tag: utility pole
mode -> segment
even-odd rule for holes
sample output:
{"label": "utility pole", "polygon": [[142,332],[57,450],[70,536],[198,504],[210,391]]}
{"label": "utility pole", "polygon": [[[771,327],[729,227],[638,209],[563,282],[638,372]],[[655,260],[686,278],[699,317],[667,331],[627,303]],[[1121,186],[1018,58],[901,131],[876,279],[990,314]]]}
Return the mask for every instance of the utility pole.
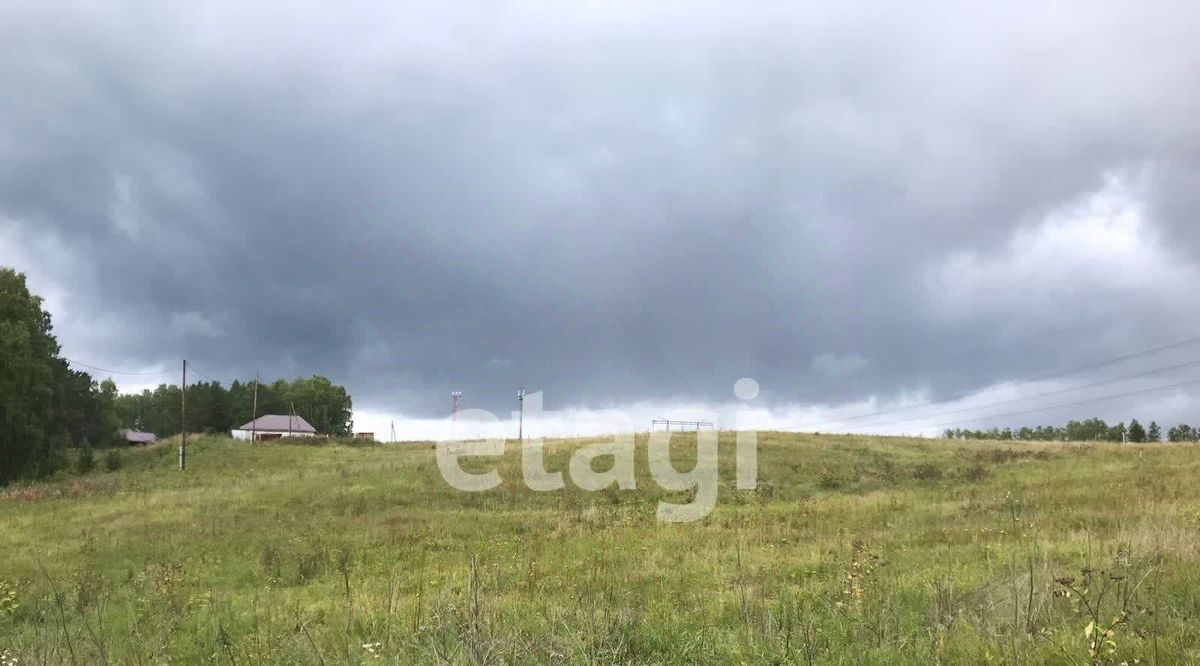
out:
{"label": "utility pole", "polygon": [[289,420],[288,437],[291,438],[293,434],[293,421],[295,417],[294,403],[289,402],[289,406],[290,412],[289,416]]}
{"label": "utility pole", "polygon": [[460,401],[463,394],[459,391],[452,391],[450,395],[452,399],[452,421],[451,434],[453,439],[455,434],[457,414],[460,407]]}
{"label": "utility pole", "polygon": [[519,441],[523,444],[523,403],[526,395],[526,391],[524,387],[519,387],[517,393],[520,407],[519,410]]}
{"label": "utility pole", "polygon": [[396,436],[395,431],[394,420],[392,420],[391,423],[391,440],[390,440],[393,444],[396,440]]}
{"label": "utility pole", "polygon": [[186,446],[187,436],[186,413],[187,362],[185,358],[182,363],[181,402],[181,437],[179,451],[179,469],[182,471],[186,469]]}
{"label": "utility pole", "polygon": [[257,404],[257,400],[259,381],[260,381],[258,372],[256,375],[253,395],[253,399],[251,428],[252,434],[251,442],[254,444],[256,437]]}

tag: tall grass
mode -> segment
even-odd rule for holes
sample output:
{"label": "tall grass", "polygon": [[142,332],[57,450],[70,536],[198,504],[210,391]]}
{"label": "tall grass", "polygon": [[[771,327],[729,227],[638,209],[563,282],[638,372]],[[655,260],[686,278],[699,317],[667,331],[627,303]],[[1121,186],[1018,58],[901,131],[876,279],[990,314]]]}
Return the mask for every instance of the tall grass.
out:
{"label": "tall grass", "polygon": [[[515,443],[498,463],[504,484],[477,495],[453,490],[439,477],[430,443],[376,446],[300,443],[245,444],[213,437],[193,440],[187,473],[177,472],[171,444],[124,452],[120,465],[0,490],[0,664],[75,663],[359,664],[643,663],[949,663],[1174,664],[1200,661],[1200,447],[960,442],[761,433],[759,489],[736,490],[732,436],[721,435],[722,486],[717,511],[695,524],[657,523],[656,502],[684,498],[660,489],[648,475],[644,439],[638,438],[638,490],[585,493],[569,484],[562,492],[536,493],[523,487]],[[564,470],[571,451],[594,439],[549,442],[547,467]],[[683,436],[672,444],[679,468],[686,468],[692,448]]]}

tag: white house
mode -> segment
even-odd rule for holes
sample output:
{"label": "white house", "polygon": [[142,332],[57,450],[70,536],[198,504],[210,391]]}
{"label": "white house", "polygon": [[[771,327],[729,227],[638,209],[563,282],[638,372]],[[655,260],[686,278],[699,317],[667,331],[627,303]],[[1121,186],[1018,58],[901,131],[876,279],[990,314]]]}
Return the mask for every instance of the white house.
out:
{"label": "white house", "polygon": [[286,437],[314,437],[317,433],[315,428],[300,416],[276,415],[264,415],[232,431],[231,435],[234,439],[243,440],[268,440]]}

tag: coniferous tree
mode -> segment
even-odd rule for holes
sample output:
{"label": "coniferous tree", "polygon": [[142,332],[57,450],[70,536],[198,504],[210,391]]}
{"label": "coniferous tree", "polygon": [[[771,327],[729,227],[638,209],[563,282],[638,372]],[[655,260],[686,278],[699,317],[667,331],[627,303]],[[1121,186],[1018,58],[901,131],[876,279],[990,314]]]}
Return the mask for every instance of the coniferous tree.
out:
{"label": "coniferous tree", "polygon": [[1128,441],[1135,443],[1142,443],[1146,441],[1147,435],[1146,431],[1142,425],[1134,418],[1130,423],[1128,430]]}

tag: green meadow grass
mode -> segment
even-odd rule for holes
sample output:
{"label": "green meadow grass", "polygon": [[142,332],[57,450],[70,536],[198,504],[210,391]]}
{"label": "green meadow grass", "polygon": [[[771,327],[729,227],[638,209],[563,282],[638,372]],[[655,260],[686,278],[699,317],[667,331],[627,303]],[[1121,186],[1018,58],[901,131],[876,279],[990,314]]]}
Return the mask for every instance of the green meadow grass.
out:
{"label": "green meadow grass", "polygon": [[[0,664],[135,664],[586,663],[1165,664],[1200,663],[1200,447],[1192,445],[1021,444],[759,433],[759,489],[736,490],[732,434],[722,433],[719,506],[707,519],[686,525],[656,522],[658,500],[684,501],[686,493],[665,493],[648,474],[644,438],[638,438],[638,490],[585,493],[573,487],[543,494],[523,487],[516,444],[497,462],[505,483],[493,491],[463,494],[442,481],[429,443],[369,446],[236,443],[222,438],[197,438],[189,448],[189,470],[179,473],[172,445],[124,452],[121,469],[5,488],[0,494]],[[546,466],[564,470],[571,451],[595,439],[549,441]],[[680,435],[672,445],[677,467],[686,470],[695,447]]]}

